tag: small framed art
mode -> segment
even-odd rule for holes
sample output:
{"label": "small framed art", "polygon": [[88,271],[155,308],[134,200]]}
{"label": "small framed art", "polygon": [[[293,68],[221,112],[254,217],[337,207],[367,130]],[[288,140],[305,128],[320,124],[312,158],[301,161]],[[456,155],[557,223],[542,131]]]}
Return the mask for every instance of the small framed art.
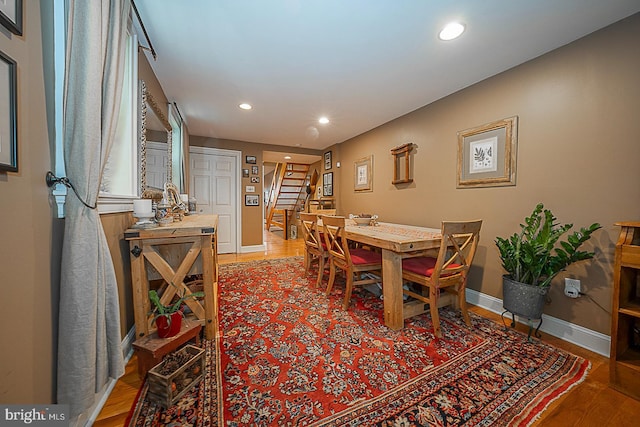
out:
{"label": "small framed art", "polygon": [[259,195],[255,194],[246,194],[245,197],[245,206],[259,206]]}
{"label": "small framed art", "polygon": [[518,117],[514,116],[462,131],[458,133],[457,188],[512,186],[516,185],[516,162]]}
{"label": "small framed art", "polygon": [[370,156],[360,159],[355,162],[354,169],[354,190],[357,192],[372,191],[372,160],[373,156],[371,154]]}
{"label": "small framed art", "polygon": [[326,170],[330,170],[332,167],[332,153],[333,152],[329,151],[325,153],[324,154],[324,169]]}
{"label": "small framed art", "polygon": [[18,172],[17,119],[17,91],[16,62],[0,51],[0,110],[3,114],[0,115],[0,171]]}
{"label": "small framed art", "polygon": [[332,172],[323,174],[323,195],[326,196],[333,196],[333,173]]}
{"label": "small framed art", "polygon": [[22,36],[23,8],[23,0],[4,0],[0,2],[0,23],[12,33],[18,35]]}

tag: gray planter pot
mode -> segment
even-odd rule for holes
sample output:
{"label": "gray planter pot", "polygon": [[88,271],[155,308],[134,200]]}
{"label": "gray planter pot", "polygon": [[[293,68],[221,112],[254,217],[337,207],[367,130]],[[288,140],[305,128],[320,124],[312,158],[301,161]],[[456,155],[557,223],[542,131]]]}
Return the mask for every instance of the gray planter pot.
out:
{"label": "gray planter pot", "polygon": [[541,319],[545,302],[545,298],[548,292],[549,288],[543,288],[526,284],[512,280],[508,275],[503,275],[503,305],[504,309],[514,314],[530,319]]}

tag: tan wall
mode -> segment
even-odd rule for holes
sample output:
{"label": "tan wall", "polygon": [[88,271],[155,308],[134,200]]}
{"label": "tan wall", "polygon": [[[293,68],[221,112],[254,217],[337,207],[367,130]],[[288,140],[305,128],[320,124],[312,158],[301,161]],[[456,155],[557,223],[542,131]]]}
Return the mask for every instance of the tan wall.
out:
{"label": "tan wall", "polygon": [[[614,243],[620,229],[612,224],[621,220],[639,220],[640,211],[640,169],[637,165],[640,154],[640,86],[637,79],[640,66],[640,14],[525,64],[491,78],[334,147],[334,159],[341,161],[339,201],[340,213],[375,212],[384,221],[439,227],[441,220],[483,218],[481,244],[470,279],[470,288],[501,298],[501,267],[494,241],[496,236],[508,236],[519,230],[519,223],[542,201],[562,223],[573,222],[576,228],[598,222],[604,226],[589,243],[598,255],[595,261],[570,266],[565,276],[556,278],[551,294],[552,303],[544,313],[609,335],[610,315],[585,296],[575,300],[563,296],[563,277],[580,278],[584,292],[610,311]],[[456,189],[457,131],[515,115],[519,116],[517,185],[512,187]],[[412,156],[414,183],[402,186],[392,186],[393,160],[389,149],[407,142],[418,144]],[[353,191],[353,164],[355,160],[373,153],[373,192],[357,194]]]}
{"label": "tan wall", "polygon": [[[250,246],[261,245],[263,242],[263,222],[262,222],[264,206],[263,193],[264,188],[270,184],[270,182],[265,183],[262,177],[260,185],[250,184],[250,178],[242,178],[241,184],[242,192],[240,199],[242,223],[242,235],[241,242],[242,246]],[[245,156],[256,156],[261,176],[262,173],[262,155],[263,151],[284,151],[303,154],[312,154],[319,155],[320,152],[316,150],[278,146],[240,141],[211,138],[191,135],[189,145],[194,146],[241,151],[241,168],[250,170],[252,165],[245,163]],[[245,185],[256,185],[256,193],[260,193],[260,207],[244,206]]]}
{"label": "tan wall", "polygon": [[59,280],[59,263],[61,248],[61,221],[53,219],[53,209],[50,205],[49,191],[45,183],[45,175],[52,167],[46,108],[45,82],[40,14],[40,2],[28,1],[24,4],[23,36],[10,35],[5,31],[0,32],[0,50],[17,62],[18,173],[0,173],[0,300],[2,304],[0,315],[0,336],[4,345],[0,352],[0,403],[51,403],[55,395],[54,369],[56,362],[57,309]]}

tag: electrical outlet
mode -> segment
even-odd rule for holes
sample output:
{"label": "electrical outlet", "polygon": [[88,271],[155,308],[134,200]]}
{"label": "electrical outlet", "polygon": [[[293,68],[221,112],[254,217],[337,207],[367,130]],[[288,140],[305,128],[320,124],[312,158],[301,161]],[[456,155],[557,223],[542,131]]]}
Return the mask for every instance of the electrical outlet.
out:
{"label": "electrical outlet", "polygon": [[564,291],[565,295],[571,298],[577,298],[580,296],[581,288],[580,280],[577,279],[565,278],[565,289]]}

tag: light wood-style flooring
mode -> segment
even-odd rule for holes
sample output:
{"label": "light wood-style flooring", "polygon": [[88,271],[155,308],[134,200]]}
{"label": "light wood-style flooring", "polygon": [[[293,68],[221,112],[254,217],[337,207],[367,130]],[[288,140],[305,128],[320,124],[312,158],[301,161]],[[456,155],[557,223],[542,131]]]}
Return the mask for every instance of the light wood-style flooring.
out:
{"label": "light wood-style flooring", "polygon": [[[566,394],[551,404],[533,426],[556,427],[597,427],[614,426],[619,427],[640,425],[640,402],[608,387],[608,358],[602,356],[544,333],[543,341],[590,360],[592,367],[585,381],[575,387]],[[123,425],[141,384],[137,374],[137,361],[135,354],[127,364],[125,375],[120,378],[94,424],[99,427]],[[302,239],[292,240],[283,240],[281,232],[265,232],[266,251],[246,254],[224,254],[219,256],[219,264],[229,263],[259,259],[274,258],[303,255],[304,247]],[[471,311],[501,323],[500,316],[479,307],[470,306]],[[526,330],[526,326],[518,325],[522,330]]]}

